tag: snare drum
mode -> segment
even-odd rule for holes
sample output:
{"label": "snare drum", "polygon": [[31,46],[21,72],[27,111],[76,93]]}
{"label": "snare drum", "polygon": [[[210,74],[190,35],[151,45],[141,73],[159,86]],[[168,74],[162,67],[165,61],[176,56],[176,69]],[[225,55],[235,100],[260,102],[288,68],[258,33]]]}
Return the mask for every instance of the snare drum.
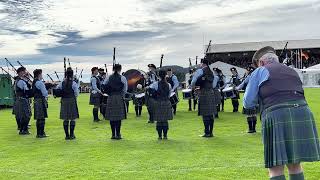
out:
{"label": "snare drum", "polygon": [[222,90],[222,91],[224,94],[225,99],[236,98],[237,97],[237,93],[234,89],[233,87],[229,87]]}
{"label": "snare drum", "polygon": [[170,96],[170,101],[172,105],[176,105],[179,101],[179,100],[175,92],[172,92]]}
{"label": "snare drum", "polygon": [[186,89],[182,90],[183,95],[183,99],[192,99],[192,89]]}

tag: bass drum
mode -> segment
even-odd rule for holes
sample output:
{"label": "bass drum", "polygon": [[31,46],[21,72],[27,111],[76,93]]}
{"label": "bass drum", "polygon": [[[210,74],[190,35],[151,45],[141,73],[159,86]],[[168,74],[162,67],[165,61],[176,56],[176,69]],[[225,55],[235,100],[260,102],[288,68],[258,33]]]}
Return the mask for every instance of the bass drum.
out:
{"label": "bass drum", "polygon": [[140,70],[132,69],[130,69],[123,74],[126,78],[128,82],[128,91],[129,93],[133,93],[136,89],[138,84],[141,84],[143,88],[145,87],[146,79],[145,80],[146,74],[146,73]]}

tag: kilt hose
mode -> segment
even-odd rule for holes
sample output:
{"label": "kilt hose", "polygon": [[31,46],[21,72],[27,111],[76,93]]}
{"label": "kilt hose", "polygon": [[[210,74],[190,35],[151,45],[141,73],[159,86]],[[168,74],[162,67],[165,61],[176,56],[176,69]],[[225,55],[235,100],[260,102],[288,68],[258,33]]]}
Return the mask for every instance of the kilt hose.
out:
{"label": "kilt hose", "polygon": [[289,164],[295,164],[303,162],[311,162],[320,160],[320,149],[319,140],[314,117],[305,100],[301,100],[297,101],[293,101],[272,106],[264,110],[262,114],[262,128],[264,151],[265,167],[268,168]]}
{"label": "kilt hose", "polygon": [[153,106],[152,104],[153,108],[152,112],[153,114],[152,116],[154,121],[160,122],[164,122],[170,120],[174,119],[173,118],[172,106],[170,100],[154,100],[153,102],[152,100]]}
{"label": "kilt hose", "polygon": [[16,119],[30,119],[32,115],[30,103],[30,100],[25,98],[17,97],[15,104],[15,111],[14,109],[15,113]]}
{"label": "kilt hose", "polygon": [[99,107],[101,105],[102,97],[101,98],[102,95],[98,93],[95,94],[91,93],[90,94],[90,100],[89,104],[92,105]]}
{"label": "kilt hose", "polygon": [[198,106],[198,115],[201,116],[205,116],[212,115],[216,114],[217,111],[215,99],[216,99],[214,96],[214,91],[211,89],[201,89],[199,95],[198,94],[199,99]]}
{"label": "kilt hose", "polygon": [[47,111],[48,105],[47,100],[44,98],[34,98],[34,119],[36,120],[40,119],[44,119],[48,117]]}
{"label": "kilt hose", "polygon": [[106,119],[110,121],[119,121],[127,118],[126,107],[126,105],[123,96],[119,94],[120,95],[113,95],[109,96],[107,100],[107,104],[105,118]]}
{"label": "kilt hose", "polygon": [[79,118],[79,113],[78,108],[77,101],[75,97],[71,97],[73,98],[61,98],[60,118],[62,120],[74,120]]}

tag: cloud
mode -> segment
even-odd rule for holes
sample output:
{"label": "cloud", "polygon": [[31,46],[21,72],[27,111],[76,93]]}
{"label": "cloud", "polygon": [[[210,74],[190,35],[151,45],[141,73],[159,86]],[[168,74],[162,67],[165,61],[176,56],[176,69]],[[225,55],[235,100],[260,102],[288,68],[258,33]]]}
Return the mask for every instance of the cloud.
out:
{"label": "cloud", "polygon": [[203,46],[211,39],[215,43],[223,43],[253,41],[295,39],[320,38],[319,33],[315,30],[320,28],[317,22],[320,16],[320,0],[225,0],[177,0],[173,1],[157,0],[52,0],[11,0],[0,2],[0,57],[18,58],[26,64],[33,66],[40,65],[51,72],[60,64],[63,57],[68,57],[79,66],[84,66],[89,73],[90,66],[108,64],[112,63],[112,48],[117,46],[117,60],[127,67],[146,69],[146,64],[151,63],[158,64],[161,54],[165,54],[164,65],[174,64],[187,66],[189,56],[193,59],[197,56],[203,57]]}

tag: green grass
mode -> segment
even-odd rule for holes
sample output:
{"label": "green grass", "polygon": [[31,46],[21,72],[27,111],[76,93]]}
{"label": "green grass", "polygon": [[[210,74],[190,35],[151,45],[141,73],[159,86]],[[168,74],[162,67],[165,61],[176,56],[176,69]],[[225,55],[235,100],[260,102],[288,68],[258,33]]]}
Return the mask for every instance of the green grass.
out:
{"label": "green grass", "polygon": [[[202,134],[203,128],[202,122],[195,112],[187,112],[187,101],[181,101],[178,106],[178,113],[174,120],[170,122],[169,141],[158,141],[154,125],[146,124],[147,116],[145,106],[141,118],[135,118],[132,104],[130,104],[130,113],[127,120],[123,122],[122,130],[123,140],[119,141],[110,140],[110,130],[108,122],[92,123],[92,107],[88,105],[88,95],[81,95],[78,101],[81,118],[77,121],[76,132],[77,139],[73,141],[65,141],[62,123],[59,119],[59,100],[50,98],[49,107],[49,116],[47,120],[46,131],[51,137],[44,139],[35,139],[35,124],[32,119],[31,136],[18,136],[14,118],[11,114],[11,109],[1,110],[0,115],[0,179],[247,179],[268,179],[267,171],[264,167],[263,160],[263,150],[261,138],[261,133],[250,135],[246,133],[247,126],[245,117],[239,113],[231,113],[231,102],[226,100],[226,112],[220,114],[220,118],[215,123],[215,137],[211,139],[200,138],[198,135]],[[320,99],[320,89],[307,89],[306,93],[308,100],[317,120],[318,130],[320,126],[320,113],[319,109]],[[320,179],[320,163],[304,163],[306,179]],[[260,132],[260,122],[257,128]]]}

